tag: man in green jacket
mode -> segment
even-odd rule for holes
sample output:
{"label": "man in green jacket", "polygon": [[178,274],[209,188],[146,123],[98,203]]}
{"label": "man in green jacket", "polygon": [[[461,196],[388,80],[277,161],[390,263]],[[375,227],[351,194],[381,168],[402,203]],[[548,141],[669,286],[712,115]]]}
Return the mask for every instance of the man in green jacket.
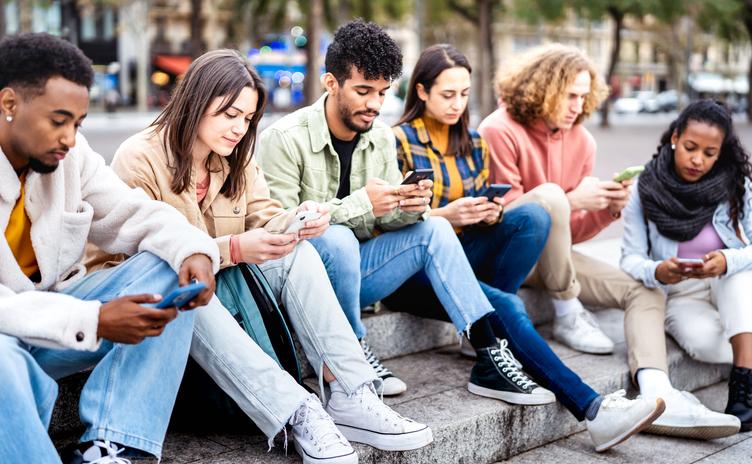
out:
{"label": "man in green jacket", "polygon": [[[356,20],[341,27],[327,51],[324,84],[327,92],[316,102],[283,118],[261,133],[259,143],[259,163],[264,170],[273,197],[289,207],[306,200],[329,203],[333,224],[324,235],[311,241],[321,255],[338,298],[368,359],[384,382],[384,395],[400,394],[406,390],[405,384],[380,364],[364,340],[366,332],[360,318],[361,308],[388,296],[413,275],[420,273],[429,281],[458,332],[467,331],[476,350],[499,345],[487,319],[494,309],[483,293],[449,222],[442,218],[427,216],[432,184],[428,179],[402,186],[402,177],[397,163],[395,139],[391,128],[376,119],[388,88],[401,72],[401,52],[392,39],[376,25]],[[517,384],[497,373],[490,358],[486,366],[492,389],[519,392]],[[538,394],[545,389],[533,386],[521,394]]]}

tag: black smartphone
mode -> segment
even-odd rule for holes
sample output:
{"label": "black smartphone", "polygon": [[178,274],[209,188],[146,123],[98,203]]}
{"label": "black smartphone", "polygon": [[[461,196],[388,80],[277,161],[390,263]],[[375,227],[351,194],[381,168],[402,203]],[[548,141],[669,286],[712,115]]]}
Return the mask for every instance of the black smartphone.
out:
{"label": "black smartphone", "polygon": [[413,171],[411,171],[409,175],[402,181],[401,185],[415,184],[422,180],[427,179],[433,179],[433,169],[416,169]]}
{"label": "black smartphone", "polygon": [[511,190],[512,185],[508,184],[491,184],[484,194],[489,200],[489,201],[493,201],[494,198],[504,196],[507,192]]}

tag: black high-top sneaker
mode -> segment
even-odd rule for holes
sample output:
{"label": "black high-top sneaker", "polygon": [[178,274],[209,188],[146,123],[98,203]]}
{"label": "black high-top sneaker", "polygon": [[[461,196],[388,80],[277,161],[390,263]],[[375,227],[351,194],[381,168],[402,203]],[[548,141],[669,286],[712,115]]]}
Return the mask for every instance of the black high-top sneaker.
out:
{"label": "black high-top sneaker", "polygon": [[550,391],[538,385],[523,372],[520,364],[514,357],[512,353],[507,347],[508,341],[503,338],[498,345],[476,350],[477,360],[472,370],[468,390],[476,395],[503,400],[508,403],[526,405],[538,405],[552,403],[556,401],[554,394]]}
{"label": "black high-top sneaker", "polygon": [[737,367],[733,366],[728,383],[728,402],[724,413],[733,415],[739,418],[741,422],[740,432],[746,432],[752,430],[752,369]]}

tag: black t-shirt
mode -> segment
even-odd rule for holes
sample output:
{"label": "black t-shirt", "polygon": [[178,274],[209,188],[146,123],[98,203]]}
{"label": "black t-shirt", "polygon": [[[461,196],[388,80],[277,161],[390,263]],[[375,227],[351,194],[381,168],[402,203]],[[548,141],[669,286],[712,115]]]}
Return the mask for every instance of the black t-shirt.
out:
{"label": "black t-shirt", "polygon": [[352,155],[359,140],[360,134],[358,134],[350,141],[343,141],[338,139],[330,132],[332,144],[340,160],[340,182],[336,196],[338,199],[342,199],[350,194],[350,179],[352,160]]}

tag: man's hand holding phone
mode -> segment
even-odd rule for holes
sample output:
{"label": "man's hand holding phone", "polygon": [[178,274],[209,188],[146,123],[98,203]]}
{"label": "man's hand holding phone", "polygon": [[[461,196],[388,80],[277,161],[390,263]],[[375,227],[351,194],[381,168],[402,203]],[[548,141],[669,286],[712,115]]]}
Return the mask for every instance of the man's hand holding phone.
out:
{"label": "man's hand holding phone", "polygon": [[215,277],[213,271],[211,260],[206,255],[200,254],[195,254],[188,257],[182,264],[178,276],[178,282],[181,287],[189,284],[195,280],[203,283],[206,287],[185,309],[191,309],[208,304],[215,290]]}
{"label": "man's hand holding phone", "polygon": [[576,188],[567,194],[572,210],[600,211],[604,209],[608,208],[612,215],[617,215],[626,204],[628,199],[628,187],[617,182],[611,181],[602,181],[595,177],[589,176],[584,178]]}
{"label": "man's hand holding phone", "polygon": [[106,339],[116,343],[133,344],[139,343],[147,337],[159,336],[163,331],[166,325],[177,317],[177,308],[173,307],[161,309],[147,307],[142,305],[159,303],[163,296],[154,294],[142,294],[122,297],[115,299],[104,304],[100,307],[97,331],[97,337]]}
{"label": "man's hand holding phone", "polygon": [[417,183],[405,184],[397,186],[397,191],[404,198],[398,202],[401,210],[410,213],[422,213],[426,211],[433,193],[432,188],[434,182],[430,179],[426,178],[418,181]]}

